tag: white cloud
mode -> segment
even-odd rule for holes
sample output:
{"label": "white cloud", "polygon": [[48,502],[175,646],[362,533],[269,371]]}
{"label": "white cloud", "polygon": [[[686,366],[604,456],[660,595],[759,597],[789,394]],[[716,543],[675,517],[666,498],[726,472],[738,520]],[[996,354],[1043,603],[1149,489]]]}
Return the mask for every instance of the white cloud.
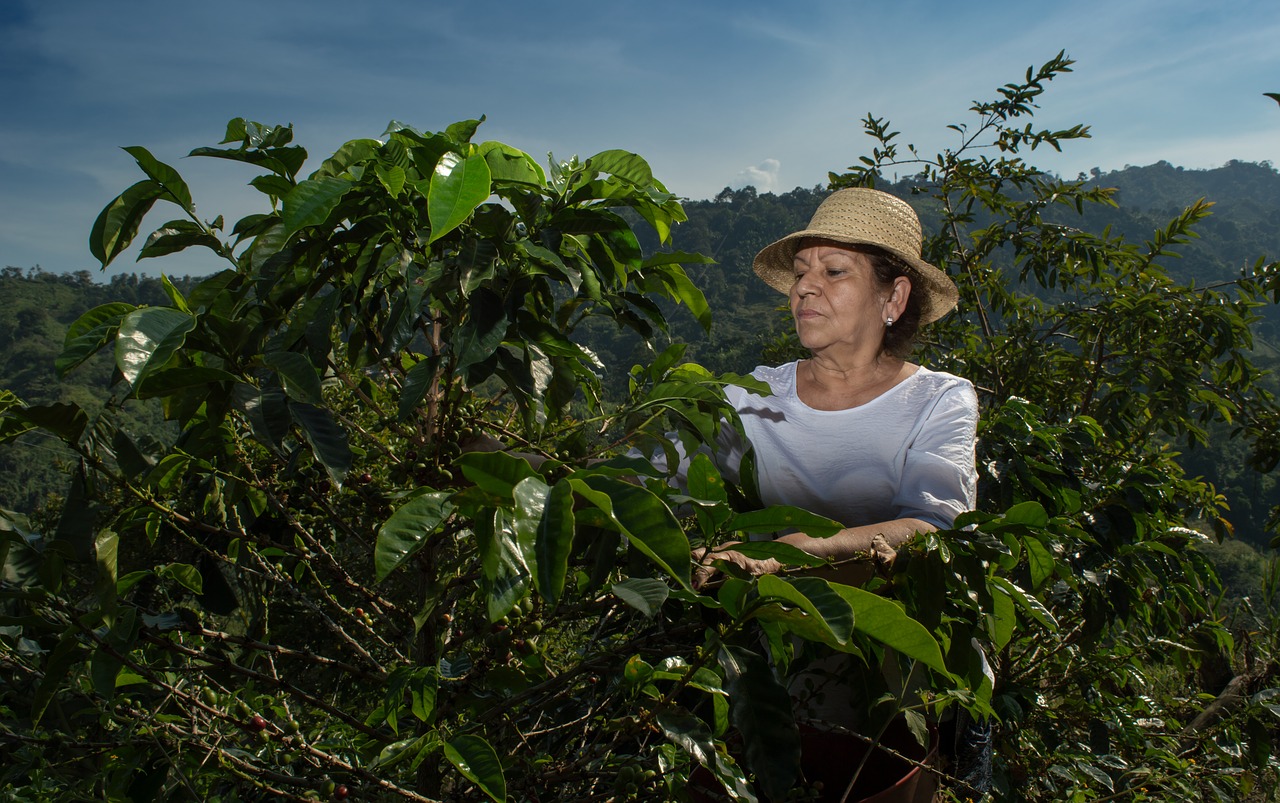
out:
{"label": "white cloud", "polygon": [[746,186],[753,186],[760,192],[775,192],[778,188],[779,172],[782,164],[777,159],[769,158],[754,166],[748,167],[740,171],[735,178],[734,187],[739,189]]}

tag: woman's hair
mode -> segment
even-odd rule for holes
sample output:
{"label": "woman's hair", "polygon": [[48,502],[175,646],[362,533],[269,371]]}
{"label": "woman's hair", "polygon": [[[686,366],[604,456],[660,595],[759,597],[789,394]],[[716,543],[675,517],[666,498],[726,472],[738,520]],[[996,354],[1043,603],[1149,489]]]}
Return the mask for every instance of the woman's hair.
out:
{"label": "woman's hair", "polygon": [[906,359],[913,350],[922,315],[923,297],[913,272],[903,260],[878,246],[860,245],[855,248],[867,257],[871,265],[876,282],[887,291],[897,277],[906,277],[913,285],[907,304],[900,317],[896,318],[891,327],[886,327],[882,344],[883,352],[900,359]]}

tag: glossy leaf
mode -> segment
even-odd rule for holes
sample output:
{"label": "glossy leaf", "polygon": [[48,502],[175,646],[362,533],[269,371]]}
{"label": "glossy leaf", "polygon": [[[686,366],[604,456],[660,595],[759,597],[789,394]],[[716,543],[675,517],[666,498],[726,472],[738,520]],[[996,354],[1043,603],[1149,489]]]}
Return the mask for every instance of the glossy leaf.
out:
{"label": "glossy leaf", "polygon": [[290,403],[289,408],[293,418],[298,424],[317,459],[322,463],[334,484],[340,487],[352,465],[353,457],[346,432],[341,428],[328,410],[324,408],[301,403]]}
{"label": "glossy leaf", "polygon": [[470,313],[466,320],[457,330],[453,345],[457,360],[456,370],[462,372],[474,365],[490,358],[505,338],[509,323],[501,298],[487,288],[480,288],[470,296]]}
{"label": "glossy leaf", "polygon": [[575,528],[575,515],[573,507],[573,489],[570,483],[563,480],[550,487],[536,533],[535,552],[536,557],[535,586],[541,596],[553,603],[558,602],[564,591]]}
{"label": "glossy leaf", "polygon": [[804,577],[786,578],[773,575],[762,575],[757,582],[757,588],[761,597],[780,600],[795,606],[822,624],[826,631],[837,644],[845,644],[850,638],[855,620],[850,604],[827,582],[818,578],[808,578]]}
{"label": "glossy leaf", "polygon": [[527,596],[530,574],[521,550],[515,523],[506,508],[497,508],[479,515],[474,522],[474,530],[481,562],[481,581],[489,621],[496,622],[506,616],[520,600]]}
{"label": "glossy leaf", "polygon": [[195,594],[199,595],[203,593],[203,579],[197,568],[191,564],[181,563],[172,563],[157,568],[157,576],[170,578]]}
{"label": "glossy leaf", "polygon": [[575,492],[606,514],[628,541],[672,576],[686,589],[690,589],[690,544],[669,508],[648,490],[624,481],[602,476],[590,476],[585,479],[570,480]]}
{"label": "glossy leaf", "polygon": [[265,366],[277,372],[287,395],[296,401],[318,406],[324,404],[320,378],[315,369],[305,355],[295,352],[277,352],[266,353],[262,359]]}
{"label": "glossy leaf", "polygon": [[924,664],[944,676],[949,676],[939,643],[922,624],[913,619],[895,602],[857,587],[833,583],[831,587],[850,605],[854,616],[854,629],[871,637]]}
{"label": "glossy leaf", "polygon": [[506,784],[502,766],[492,746],[482,737],[470,734],[463,734],[447,742],[444,747],[445,756],[462,775],[477,785],[489,798],[497,803],[503,803],[507,800]]}
{"label": "glossy leaf", "polygon": [[131,186],[110,202],[99,215],[91,232],[89,245],[91,254],[99,261],[104,268],[129,246],[136,236],[142,220],[164,190],[158,183],[146,179]]}
{"label": "glossy leaf", "polygon": [[418,496],[396,510],[378,531],[375,544],[374,557],[376,579],[379,583],[393,571],[401,566],[428,543],[430,538],[453,512],[453,506],[450,502],[451,492],[437,491]]}
{"label": "glossy leaf", "polygon": [[799,508],[777,505],[760,510],[739,514],[731,519],[725,526],[730,530],[751,533],[782,533],[792,531],[804,532],[812,537],[828,537],[843,529],[842,525],[834,520],[814,514]]}
{"label": "glossy leaf", "polygon": [[217,237],[207,232],[191,221],[173,221],[152,232],[148,237],[139,253],[138,259],[154,258],[181,251],[192,246],[204,246],[220,254],[223,246]]}
{"label": "glossy leaf", "polygon": [[500,142],[488,141],[477,146],[476,153],[483,156],[490,170],[492,182],[516,182],[541,187],[546,184],[545,173],[535,160],[524,152]]}
{"label": "glossy leaf", "polygon": [[1027,555],[1028,568],[1031,574],[1031,589],[1036,590],[1040,589],[1044,582],[1055,573],[1055,560],[1049,549],[1038,539],[1034,537],[1027,537],[1024,542]]}
{"label": "glossy leaf", "polygon": [[89,422],[88,416],[78,405],[67,403],[55,403],[49,405],[21,407],[12,411],[13,415],[43,429],[50,431],[69,444],[75,444],[79,442]]}
{"label": "glossy leaf", "polygon": [[512,500],[515,487],[523,480],[536,476],[528,461],[502,451],[492,452],[473,452],[461,455],[457,460],[457,464],[466,478],[485,491],[505,501]]}
{"label": "glossy leaf", "polygon": [[190,190],[178,172],[171,166],[159,161],[145,148],[138,146],[122,148],[134,158],[139,166],[169,197],[173,201],[189,213],[194,211]]}
{"label": "glossy leaf", "polygon": [[652,618],[657,614],[670,595],[670,589],[665,582],[654,578],[629,578],[613,585],[611,591],[617,597],[646,616]]}
{"label": "glossy leaf", "polygon": [[427,192],[428,200],[428,216],[431,228],[428,244],[432,243],[460,226],[490,194],[491,173],[484,156],[480,154],[461,159],[456,153],[450,152],[443,155],[436,167]]}
{"label": "glossy leaf", "polygon": [[652,171],[646,160],[634,153],[617,149],[599,152],[588,159],[586,165],[591,170],[610,174],[617,178],[640,187],[650,187],[654,182]]}
{"label": "glossy leaf", "polygon": [[434,380],[439,364],[439,357],[432,355],[415,363],[406,374],[398,404],[398,418],[403,420],[409,417],[422,401]]}
{"label": "glossy leaf", "polygon": [[281,217],[286,232],[291,234],[309,226],[318,226],[325,222],[344,196],[353,186],[352,182],[336,178],[322,177],[305,181],[299,184],[283,199]]}
{"label": "glossy leaf", "polygon": [[136,396],[141,399],[169,396],[199,389],[208,389],[211,385],[230,386],[237,381],[237,377],[221,369],[202,367],[178,367],[163,369],[149,374],[137,389]]}
{"label": "glossy leaf", "polygon": [[115,302],[96,307],[84,313],[68,328],[64,342],[63,350],[55,362],[55,370],[59,378],[63,378],[73,369],[94,355],[116,336],[122,318],[137,309],[135,305],[119,302]]}
{"label": "glossy leaf", "polygon": [[656,720],[666,738],[681,749],[692,759],[709,770],[723,786],[730,799],[756,803],[757,799],[745,775],[732,758],[716,749],[713,736],[704,722],[691,714],[681,710],[665,710],[658,713]]}
{"label": "glossy leaf", "polygon": [[135,310],[122,318],[116,340],[115,358],[117,366],[124,378],[132,387],[137,388],[148,374],[163,367],[183,345],[188,334],[195,329],[196,321],[191,315],[168,308],[153,307]]}

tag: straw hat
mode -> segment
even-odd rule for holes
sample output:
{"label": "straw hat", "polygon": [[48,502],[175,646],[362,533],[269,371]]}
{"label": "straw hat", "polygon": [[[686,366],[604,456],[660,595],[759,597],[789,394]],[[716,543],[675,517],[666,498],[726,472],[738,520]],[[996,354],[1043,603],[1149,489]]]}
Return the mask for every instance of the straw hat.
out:
{"label": "straw hat", "polygon": [[754,271],[770,286],[783,293],[789,293],[794,281],[793,260],[803,238],[817,238],[842,243],[877,246],[897,256],[908,265],[913,292],[923,292],[920,323],[925,324],[941,318],[956,305],[958,298],[957,286],[943,271],[921,259],[922,233],[918,217],[907,203],[887,193],[867,188],[848,188],[836,191],[821,203],[806,229],[791,234],[765,247],[754,258]]}

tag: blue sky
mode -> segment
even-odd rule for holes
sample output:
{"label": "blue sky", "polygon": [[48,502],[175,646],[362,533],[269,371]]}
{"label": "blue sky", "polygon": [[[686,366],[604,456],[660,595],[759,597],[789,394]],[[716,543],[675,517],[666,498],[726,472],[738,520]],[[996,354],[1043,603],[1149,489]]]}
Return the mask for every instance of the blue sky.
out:
{"label": "blue sky", "polygon": [[[1036,162],[1065,175],[1166,161],[1189,168],[1217,167],[1229,160],[1280,161],[1280,107],[1261,94],[1280,90],[1280,6],[1271,0],[1210,4],[1177,0],[1087,0],[1063,3],[902,1],[896,3],[651,0],[645,3],[492,0],[488,2],[272,0],[185,3],[172,0],[0,0],[0,263],[56,271],[98,269],[86,246],[89,229],[104,203],[141,176],[122,146],[143,145],[186,175],[203,217],[234,219],[262,208],[248,168],[219,161],[182,158],[194,147],[216,144],[232,116],[295,126],[296,140],[311,152],[310,169],[347,139],[380,135],[392,118],[432,131],[461,119],[488,115],[477,139],[498,139],[543,159],[624,147],[646,157],[669,189],[689,198],[708,198],[727,185],[778,191],[824,183],[827,170],[842,170],[871,148],[859,122],[869,112],[889,119],[906,140],[931,153],[953,141],[946,124],[965,120],[967,106],[1063,50],[1077,61],[1075,72],[1052,83],[1035,123],[1049,128],[1089,123],[1094,137]],[[207,256],[137,263],[126,253],[105,274],[134,271],[200,274],[222,267]],[[158,210],[143,225],[143,234],[168,219]]]}

